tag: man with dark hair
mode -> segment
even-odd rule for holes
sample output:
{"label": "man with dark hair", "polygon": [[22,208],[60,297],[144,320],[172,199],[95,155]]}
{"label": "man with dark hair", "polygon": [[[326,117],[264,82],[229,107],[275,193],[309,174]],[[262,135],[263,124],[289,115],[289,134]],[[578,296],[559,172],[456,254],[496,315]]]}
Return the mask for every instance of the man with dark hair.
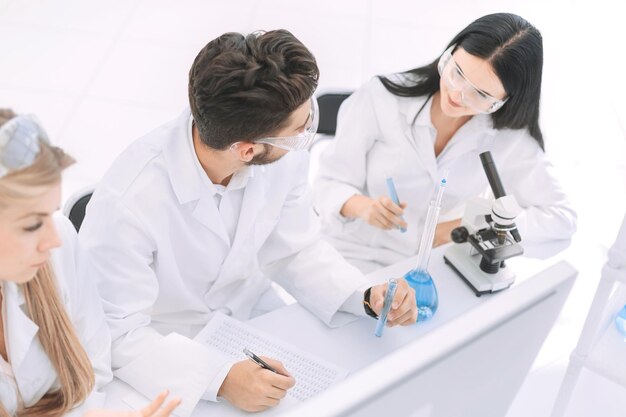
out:
{"label": "man with dark hair", "polygon": [[[330,326],[339,326],[365,314],[364,300],[371,315],[380,311],[386,285],[370,286],[362,274],[319,237],[317,218],[311,207],[307,183],[308,152],[291,152],[309,147],[317,126],[317,106],[313,96],[319,76],[315,57],[289,32],[281,30],[248,35],[227,33],[210,42],[196,57],[189,74],[189,108],[178,118],[136,141],[119,157],[95,190],[80,235],[93,260],[113,339],[112,352],[113,368],[124,368],[172,348],[162,335],[174,332],[187,338],[178,337],[175,357],[165,354],[151,365],[155,386],[134,387],[147,394],[161,388],[177,376],[159,368],[162,362],[186,377],[186,388],[198,393],[183,399],[183,404],[193,407],[200,397],[215,401],[220,396],[243,410],[258,411],[278,404],[295,382],[279,361],[267,359],[279,372],[273,373],[248,360],[234,362],[221,353],[190,340],[218,311],[244,321],[277,305],[270,279],[279,283],[304,306]],[[389,317],[391,325],[415,323],[417,313],[414,294],[402,279]],[[189,367],[191,351],[200,357]]]}

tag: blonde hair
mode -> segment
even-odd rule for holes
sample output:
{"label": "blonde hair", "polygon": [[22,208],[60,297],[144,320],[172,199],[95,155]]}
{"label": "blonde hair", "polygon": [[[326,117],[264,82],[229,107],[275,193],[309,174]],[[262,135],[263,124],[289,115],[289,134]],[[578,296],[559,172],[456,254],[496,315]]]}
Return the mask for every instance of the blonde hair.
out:
{"label": "blonde hair", "polygon": [[[37,403],[18,412],[17,417],[53,417],[62,416],[85,400],[94,387],[95,379],[94,370],[60,298],[52,266],[49,261],[40,268],[33,279],[22,285],[27,307],[32,321],[39,326],[38,338],[57,373],[60,388],[43,396]],[[73,159],[59,148],[50,145],[41,141],[39,154],[31,166],[8,174],[0,179],[0,209],[22,200],[36,198],[42,187],[54,185],[60,181],[62,171],[74,163]],[[12,111],[0,109],[0,126],[16,115]],[[0,403],[0,417],[9,417],[8,413]]]}

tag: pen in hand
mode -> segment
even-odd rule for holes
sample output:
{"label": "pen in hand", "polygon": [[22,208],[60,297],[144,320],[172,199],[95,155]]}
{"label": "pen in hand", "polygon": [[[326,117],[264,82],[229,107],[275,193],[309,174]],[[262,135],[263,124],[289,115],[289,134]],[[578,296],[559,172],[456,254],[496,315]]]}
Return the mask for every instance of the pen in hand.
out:
{"label": "pen in hand", "polygon": [[261,367],[277,374],[282,374],[266,362],[247,348],[243,348],[243,353],[251,360]]}

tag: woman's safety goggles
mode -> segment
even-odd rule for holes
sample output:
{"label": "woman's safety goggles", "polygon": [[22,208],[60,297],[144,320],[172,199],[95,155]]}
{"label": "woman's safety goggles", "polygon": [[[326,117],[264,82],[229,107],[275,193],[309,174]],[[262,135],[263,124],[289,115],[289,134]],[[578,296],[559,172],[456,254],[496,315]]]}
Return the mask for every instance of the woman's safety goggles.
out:
{"label": "woman's safety goggles", "polygon": [[21,115],[11,119],[0,127],[0,178],[5,176],[14,171],[20,170],[31,166],[38,155],[40,150],[40,139],[48,143],[48,137],[38,121],[33,115]]}
{"label": "woman's safety goggles", "polygon": [[492,113],[501,108],[508,99],[508,97],[502,100],[497,99],[476,87],[466,78],[462,70],[454,60],[452,53],[456,45],[453,45],[442,54],[438,64],[438,72],[446,84],[451,90],[460,92],[463,104],[480,113]]}
{"label": "woman's safety goggles", "polygon": [[317,101],[314,95],[310,98],[311,106],[310,113],[305,125],[303,132],[295,136],[279,137],[273,137],[258,139],[253,142],[257,143],[261,143],[273,146],[289,151],[296,151],[310,148],[314,141],[319,123],[319,110]]}

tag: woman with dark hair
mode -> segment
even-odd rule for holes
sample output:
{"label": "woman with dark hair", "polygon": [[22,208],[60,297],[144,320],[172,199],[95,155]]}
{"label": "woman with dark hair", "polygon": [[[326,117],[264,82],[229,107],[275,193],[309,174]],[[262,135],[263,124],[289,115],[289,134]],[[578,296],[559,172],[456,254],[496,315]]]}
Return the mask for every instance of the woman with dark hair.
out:
{"label": "woman with dark hair", "polygon": [[[367,272],[416,254],[428,204],[444,172],[450,173],[434,245],[449,242],[451,230],[459,225],[464,203],[489,189],[477,154],[488,150],[492,153],[507,191],[515,196],[524,210],[516,220],[524,240],[533,241],[570,238],[576,229],[576,215],[551,171],[552,167],[544,152],[544,140],[539,124],[539,110],[543,59],[542,36],[536,28],[516,14],[498,13],[479,18],[456,35],[439,58],[428,65],[390,76],[377,76],[346,100],[340,109],[336,137],[321,156],[319,172],[314,185],[314,207],[323,220],[323,233],[350,262]],[[398,206],[388,197],[385,178],[391,175],[402,202]],[[400,228],[408,228],[408,233],[401,233]]]}

